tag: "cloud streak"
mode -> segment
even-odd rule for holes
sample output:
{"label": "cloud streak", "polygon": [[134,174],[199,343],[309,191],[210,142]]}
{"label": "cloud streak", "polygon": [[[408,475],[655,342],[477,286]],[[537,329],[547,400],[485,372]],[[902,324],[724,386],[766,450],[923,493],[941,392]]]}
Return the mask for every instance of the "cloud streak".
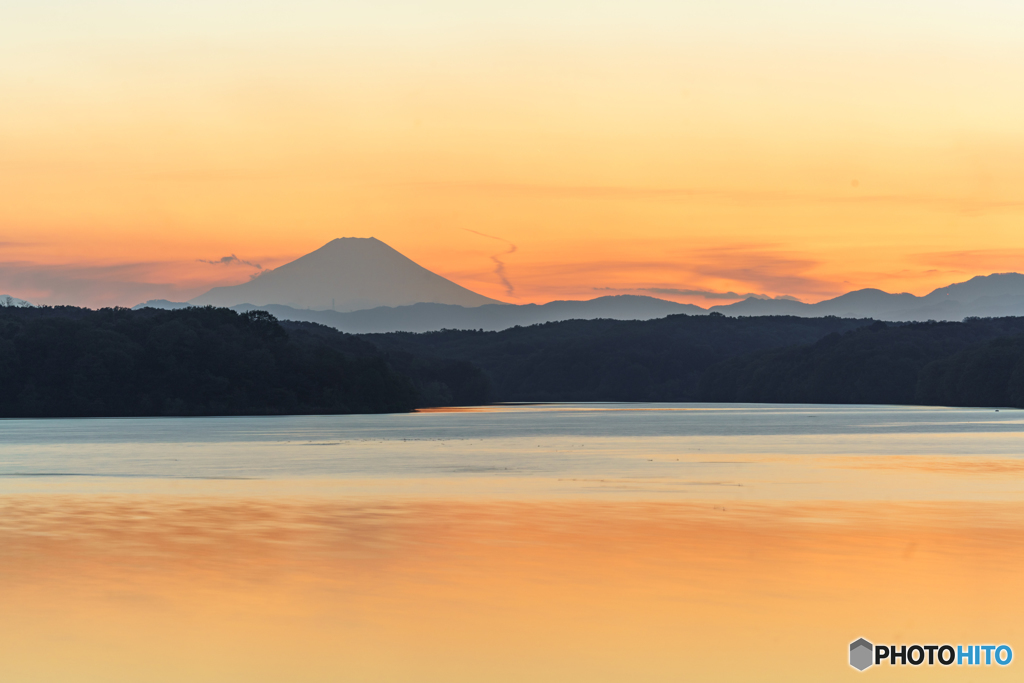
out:
{"label": "cloud streak", "polygon": [[[543,282],[546,291],[559,287],[581,291],[594,291],[593,283],[627,291],[641,291],[674,296],[689,296],[724,300],[729,293],[739,298],[754,296],[795,296],[802,300],[828,298],[843,293],[843,283],[821,275],[823,262],[801,252],[777,248],[771,243],[713,248],[663,249],[659,259],[594,259],[576,262],[549,262],[537,265],[522,264],[518,270],[523,271],[524,289],[536,282]],[[585,289],[576,283],[587,282]]]}
{"label": "cloud streak", "polygon": [[645,291],[653,293],[683,296],[695,296],[713,300],[717,299],[734,300],[753,298],[758,299],[773,300],[787,300],[800,301],[797,298],[790,295],[779,295],[773,296],[766,294],[749,292],[744,294],[740,294],[731,291],[725,292],[718,292],[706,290],[683,289],[652,287],[638,288],[638,291]]}
{"label": "cloud streak", "polygon": [[[132,306],[151,299],[165,299],[173,301],[186,301],[214,287],[238,284],[243,273],[234,268],[210,269],[198,263],[210,263],[202,260],[166,261],[139,261],[115,263],[41,263],[14,259],[0,262],[0,294],[7,294],[38,304],[83,306],[93,308],[112,306]],[[255,274],[269,273],[269,269],[261,268]],[[240,265],[257,266],[238,259]],[[223,264],[232,265],[235,261],[229,260]]]}
{"label": "cloud streak", "polygon": [[235,264],[248,266],[263,270],[262,266],[256,263],[241,259],[234,254],[215,260],[197,259],[197,262],[215,265],[233,265]]}
{"label": "cloud streak", "polygon": [[173,262],[143,262],[101,265],[69,264],[41,264],[26,262],[0,262],[0,291],[38,304],[61,305],[74,305],[92,307],[115,306],[130,306],[146,300],[159,298],[181,301],[194,297],[210,287],[178,271],[181,265]]}
{"label": "cloud streak", "polygon": [[910,258],[917,263],[961,270],[994,271],[1003,270],[1020,272],[1024,266],[1024,249],[991,249],[948,251],[926,252],[911,254]]}
{"label": "cloud streak", "polygon": [[250,280],[254,280],[264,274],[268,270],[263,268],[260,264],[241,259],[234,254],[215,260],[197,259],[197,262],[215,265],[242,265],[256,268],[257,272],[250,274]]}
{"label": "cloud streak", "polygon": [[794,291],[804,293],[831,294],[836,290],[836,283],[827,279],[810,275],[822,264],[819,260],[790,252],[748,247],[726,247],[696,250],[692,255],[695,262],[690,264],[688,270],[699,276],[756,286],[760,289],[777,292]]}
{"label": "cloud streak", "polygon": [[494,272],[505,288],[506,292],[509,296],[515,296],[515,288],[508,278],[506,272],[506,266],[501,257],[511,255],[517,251],[517,246],[511,242],[502,238],[487,234],[474,230],[463,228],[466,231],[484,237],[506,243],[509,249],[489,257],[495,264],[495,268]]}
{"label": "cloud streak", "polygon": [[717,292],[709,290],[673,288],[669,287],[638,287],[628,288],[594,287],[594,291],[642,292],[678,296],[698,297],[710,300],[744,300],[750,298],[769,300],[785,300],[800,301],[799,299],[790,295],[781,295],[773,296],[761,293],[754,293],[750,292],[742,294],[730,291],[726,292]]}
{"label": "cloud streak", "polygon": [[956,196],[907,193],[868,193],[858,190],[842,193],[796,193],[783,191],[673,187],[557,185],[502,183],[458,183],[429,182],[406,184],[411,187],[419,187],[433,191],[441,190],[510,196],[533,196],[569,199],[685,201],[703,201],[733,205],[768,204],[873,205],[922,207],[954,213],[973,215],[991,212],[1016,212],[1024,210],[1024,200],[1017,198],[989,198],[964,195]]}

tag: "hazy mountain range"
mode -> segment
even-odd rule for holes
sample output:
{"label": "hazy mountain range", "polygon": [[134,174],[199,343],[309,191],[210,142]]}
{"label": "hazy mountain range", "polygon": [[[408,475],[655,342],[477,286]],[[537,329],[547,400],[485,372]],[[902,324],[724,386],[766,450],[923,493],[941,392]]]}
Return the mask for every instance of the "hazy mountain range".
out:
{"label": "hazy mountain range", "polygon": [[862,289],[828,300],[812,304],[789,300],[765,300],[751,298],[725,306],[715,306],[710,309],[728,315],[758,316],[763,315],[792,315],[806,317],[818,317],[830,315],[861,318],[866,317],[889,321],[920,321],[935,320],[958,321],[968,317],[1024,316],[1024,275],[1016,272],[975,277],[965,282],[942,287],[922,297],[906,293],[892,294],[876,289]]}
{"label": "hazy mountain range", "polygon": [[[305,310],[278,304],[240,304],[229,307],[241,312],[256,309],[267,310],[280,319],[316,322],[352,333],[365,333],[398,331],[421,332],[445,329],[467,329],[500,330],[515,326],[574,319],[646,320],[677,314],[701,315],[716,312],[731,316],[789,315],[803,317],[822,317],[831,315],[847,318],[870,318],[889,321],[961,320],[967,317],[1024,316],[1024,275],[1012,273],[977,277],[967,282],[938,289],[923,298],[908,294],[890,294],[874,289],[858,290],[833,299],[813,304],[784,300],[749,299],[732,304],[715,306],[707,309],[645,296],[622,295],[601,297],[586,301],[556,301],[541,305],[490,304],[471,308],[449,304],[421,303],[397,307],[381,307],[349,312]],[[156,300],[137,307],[181,308],[192,304]]]}
{"label": "hazy mountain range", "polygon": [[486,298],[433,273],[374,238],[340,238],[303,257],[242,284],[216,288],[184,304],[155,299],[137,307],[177,308],[189,305],[215,305],[242,311],[262,308],[285,320],[318,322],[351,333],[403,331],[419,332],[446,329],[472,329],[495,330],[561,320],[606,318],[624,320],[646,320],[674,314],[704,315],[714,311],[729,316],[790,315],[804,317],[832,316],[893,321],[961,320],[967,317],[1024,316],[1024,275],[1016,273],[994,274],[943,287],[921,297],[906,293],[892,294],[876,289],[863,289],[812,305],[791,299],[750,299],[706,309],[647,296],[622,295],[601,297],[586,301],[557,301],[544,304],[513,305]]}
{"label": "hazy mountain range", "polygon": [[[479,329],[495,331],[512,327],[574,319],[649,320],[679,313],[704,314],[709,312],[699,307],[642,296],[621,295],[602,297],[587,301],[556,301],[541,305],[535,304],[518,305],[492,304],[471,308],[448,304],[422,303],[399,307],[382,307],[345,313],[296,309],[288,306],[243,304],[230,307],[239,312],[257,309],[266,310],[282,320],[317,322],[349,333],[369,333],[398,331],[421,332],[449,329]],[[169,309],[186,307],[192,304],[156,300],[137,306]]]}

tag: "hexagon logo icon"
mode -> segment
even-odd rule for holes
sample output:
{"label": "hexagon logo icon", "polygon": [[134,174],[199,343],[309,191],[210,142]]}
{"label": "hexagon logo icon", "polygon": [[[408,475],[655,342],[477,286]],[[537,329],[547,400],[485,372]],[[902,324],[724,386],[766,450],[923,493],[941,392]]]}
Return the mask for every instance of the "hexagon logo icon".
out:
{"label": "hexagon logo icon", "polygon": [[862,672],[873,664],[873,644],[862,637],[850,644],[849,662],[850,666]]}

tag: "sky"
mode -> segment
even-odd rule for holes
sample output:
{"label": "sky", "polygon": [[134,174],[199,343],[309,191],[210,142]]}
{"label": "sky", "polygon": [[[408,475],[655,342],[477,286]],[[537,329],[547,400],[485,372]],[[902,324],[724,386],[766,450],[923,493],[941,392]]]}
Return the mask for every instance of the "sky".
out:
{"label": "sky", "polygon": [[132,305],[155,297],[183,301],[218,285],[239,283],[343,236],[377,237],[429,269],[485,295],[516,304],[623,293],[646,294],[707,306],[752,294],[816,301],[864,287],[919,294],[981,274],[1024,270],[1024,40],[1024,3],[1008,0],[830,0],[614,0],[420,1],[234,0],[0,0],[0,292],[43,304]]}

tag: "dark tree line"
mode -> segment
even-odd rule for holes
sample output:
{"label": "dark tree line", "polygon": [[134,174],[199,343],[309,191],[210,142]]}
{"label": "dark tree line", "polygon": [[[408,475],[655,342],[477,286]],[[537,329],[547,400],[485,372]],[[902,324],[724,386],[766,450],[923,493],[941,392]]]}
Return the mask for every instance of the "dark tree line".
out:
{"label": "dark tree line", "polygon": [[[193,308],[174,311],[54,307],[30,309],[0,308],[0,416],[105,416],[298,414],[400,412],[446,400],[454,401],[459,389],[469,382],[486,383],[480,372],[467,363],[423,362],[414,375],[402,373],[388,357],[368,342],[326,327],[307,324],[281,324],[270,314],[258,310],[241,315],[227,309]],[[414,364],[403,357],[397,365]]]}
{"label": "dark tree line", "polygon": [[841,333],[869,324],[870,320],[783,317],[731,318],[720,315],[675,315],[648,321],[576,320],[507,329],[499,332],[456,330],[422,333],[397,333],[362,335],[391,354],[410,353],[416,357],[469,361],[481,368],[492,385],[492,399],[500,401],[689,401],[699,400],[699,382],[708,368],[722,360],[762,350],[811,343],[831,333]]}
{"label": "dark tree line", "polygon": [[1024,318],[971,319],[961,322],[899,324],[834,318],[688,316],[677,315],[650,321],[569,321],[491,332],[450,330],[422,334],[400,333],[363,335],[384,350],[409,352],[417,356],[466,360],[478,365],[492,382],[495,401],[679,401],[854,403],[1024,407]]}
{"label": "dark tree line", "polygon": [[895,324],[838,318],[674,316],[648,321],[576,320],[489,332],[471,330],[353,336],[316,323],[279,321],[262,310],[239,314],[227,309],[192,308],[173,311],[52,307],[29,309],[0,308],[0,417],[290,414],[396,412],[427,406],[477,405],[493,401],[661,401],[857,403],[1024,407],[1024,318],[977,319],[956,323]]}
{"label": "dark tree line", "polygon": [[959,324],[954,322],[899,324],[874,323],[868,327],[842,334],[831,334],[812,344],[729,359],[709,369],[700,382],[701,400],[735,402],[855,403],[1011,407],[1024,407],[1024,318],[999,318],[995,319],[969,319]]}
{"label": "dark tree line", "polygon": [[[419,356],[409,352],[395,349],[386,352],[385,356],[391,368],[410,381],[416,393],[418,407],[467,406],[482,405],[492,401],[492,384],[479,367],[465,360]],[[376,345],[357,336],[343,333],[324,325],[311,322],[280,321],[281,325],[297,338],[309,337],[346,353],[365,356],[379,355],[383,353]]]}

